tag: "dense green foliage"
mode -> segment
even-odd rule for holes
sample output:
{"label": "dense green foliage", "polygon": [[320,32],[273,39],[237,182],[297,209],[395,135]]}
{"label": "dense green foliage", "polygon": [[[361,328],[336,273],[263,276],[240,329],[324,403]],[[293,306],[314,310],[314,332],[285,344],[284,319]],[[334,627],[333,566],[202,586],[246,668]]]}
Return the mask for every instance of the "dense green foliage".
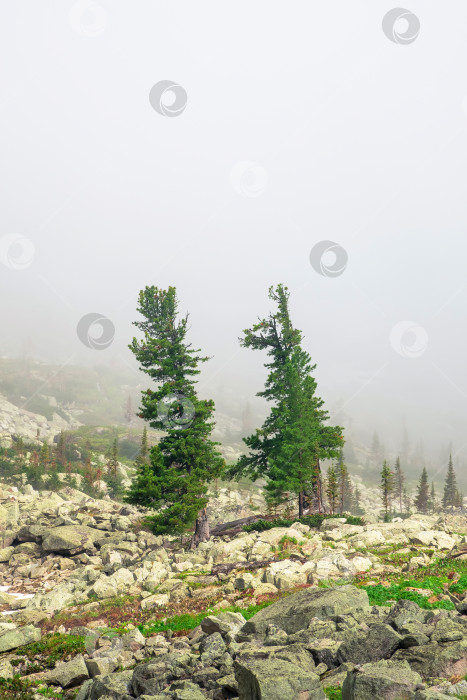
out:
{"label": "dense green foliage", "polygon": [[57,661],[61,661],[70,656],[86,652],[85,643],[85,638],[82,636],[73,636],[65,634],[55,633],[51,633],[42,637],[42,639],[17,648],[14,654],[19,657],[24,657],[31,660],[38,656],[42,657],[42,665],[46,668],[54,668]]}
{"label": "dense green foliage", "polygon": [[324,688],[324,692],[328,700],[342,700],[342,691],[340,687],[336,686],[330,686],[332,687]]}
{"label": "dense green foliage", "polygon": [[206,493],[208,482],[220,475],[224,463],[215,443],[210,438],[213,427],[214,401],[200,400],[195,390],[196,378],[200,371],[198,366],[210,358],[201,355],[187,342],[188,316],[178,318],[178,302],[175,288],[171,287],[166,291],[153,286],[140,291],[138,310],[144,319],[133,323],[143,334],[143,340],[133,339],[130,348],[140,364],[140,368],[155,382],[155,388],[143,391],[140,416],[153,428],[164,431],[163,437],[150,451],[149,462],[141,459],[137,475],[127,496],[128,502],[158,510],[156,514],[147,518],[155,534],[182,532],[193,524],[200,516],[208,501]]}
{"label": "dense green foliage", "polygon": [[252,479],[267,478],[266,491],[272,503],[285,502],[298,497],[299,513],[303,513],[305,502],[317,504],[319,510],[322,502],[320,470],[320,459],[337,457],[343,443],[342,430],[339,426],[324,425],[329,417],[327,411],[323,409],[323,401],[316,393],[317,384],[311,373],[315,368],[308,353],[301,348],[302,332],[292,326],[289,310],[289,293],[286,287],[280,284],[269,290],[269,298],[277,304],[277,310],[244,331],[240,342],[243,347],[266,352],[269,360],[265,365],[269,372],[264,389],[256,394],[272,404],[271,410],[262,427],[256,430],[254,434],[243,439],[250,452],[241,457],[236,465],[228,471],[231,476],[249,475]]}
{"label": "dense green foliage", "polygon": [[196,614],[183,614],[156,621],[149,625],[140,625],[139,629],[145,637],[168,630],[176,631],[193,629],[199,625],[203,619],[209,615],[215,615],[221,612],[238,612],[242,614],[245,620],[249,620],[254,615],[262,609],[272,604],[276,600],[269,600],[259,604],[255,604],[245,607],[235,606],[235,605],[215,610],[206,610]]}
{"label": "dense green foliage", "polygon": [[270,520],[259,520],[248,525],[243,526],[243,530],[247,532],[255,531],[259,532],[271,529],[277,527],[290,527],[293,523],[298,522],[302,523],[310,527],[319,528],[324,519],[345,517],[348,524],[357,525],[364,525],[364,520],[360,517],[351,515],[346,513],[342,514],[319,514],[317,513],[293,519],[288,519],[280,518],[269,521]]}

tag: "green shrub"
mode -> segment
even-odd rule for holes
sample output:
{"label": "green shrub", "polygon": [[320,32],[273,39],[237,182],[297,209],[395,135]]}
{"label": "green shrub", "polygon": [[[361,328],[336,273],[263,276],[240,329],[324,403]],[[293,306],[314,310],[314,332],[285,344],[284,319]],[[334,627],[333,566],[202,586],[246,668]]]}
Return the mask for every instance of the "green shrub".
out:
{"label": "green shrub", "polygon": [[363,525],[364,521],[362,517],[345,514],[312,514],[293,519],[283,519],[279,518],[271,521],[261,519],[251,524],[243,526],[243,530],[246,532],[251,532],[253,531],[260,532],[277,527],[290,527],[294,522],[299,522],[313,528],[319,528],[325,519],[334,518],[346,518],[347,524],[358,525]]}

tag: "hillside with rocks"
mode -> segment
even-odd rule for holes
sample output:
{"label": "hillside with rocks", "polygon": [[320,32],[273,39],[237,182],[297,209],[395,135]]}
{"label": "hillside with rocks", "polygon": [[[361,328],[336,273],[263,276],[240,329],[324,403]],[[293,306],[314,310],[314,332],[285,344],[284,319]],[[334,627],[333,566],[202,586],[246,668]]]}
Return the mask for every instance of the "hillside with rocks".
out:
{"label": "hillside with rocks", "polygon": [[[230,700],[338,700],[397,699],[434,700],[467,696],[467,521],[462,504],[445,512],[434,503],[420,513],[412,506],[401,513],[383,511],[380,487],[364,482],[364,467],[351,475],[351,492],[358,495],[350,515],[328,505],[322,514],[309,512],[300,519],[290,505],[274,510],[267,505],[264,479],[231,481],[215,479],[208,484],[207,514],[211,535],[192,549],[189,533],[154,535],[145,517],[153,511],[123,501],[135,478],[141,446],[141,425],[100,426],[83,424],[92,414],[94,393],[85,410],[63,396],[59,402],[44,393],[34,405],[43,412],[34,413],[21,406],[21,396],[0,397],[0,700],[39,700],[45,696],[59,700]],[[237,420],[218,415],[216,431],[225,461],[232,464],[241,456],[238,444],[229,439],[241,429]],[[150,431],[148,445],[157,445],[161,431]]]}
{"label": "hillside with rocks", "polygon": [[[81,700],[151,698],[189,700],[325,698],[324,689],[358,700],[368,697],[442,699],[467,691],[462,677],[467,673],[467,545],[465,516],[430,516],[417,513],[406,519],[358,524],[341,517],[323,519],[318,528],[296,521],[288,527],[273,527],[265,531],[221,530],[192,551],[181,537],[157,537],[142,527],[142,510],[109,499],[97,499],[69,486],[54,492],[35,489],[18,476],[15,485],[3,483],[0,488],[0,521],[1,527],[0,572],[2,580],[0,636],[1,674],[12,689],[15,675],[21,676],[23,697],[40,698],[48,687],[53,697],[74,698]],[[215,510],[231,508],[240,516],[256,507],[247,493],[231,500],[225,487],[213,498]],[[407,585],[401,589],[401,571]]]}

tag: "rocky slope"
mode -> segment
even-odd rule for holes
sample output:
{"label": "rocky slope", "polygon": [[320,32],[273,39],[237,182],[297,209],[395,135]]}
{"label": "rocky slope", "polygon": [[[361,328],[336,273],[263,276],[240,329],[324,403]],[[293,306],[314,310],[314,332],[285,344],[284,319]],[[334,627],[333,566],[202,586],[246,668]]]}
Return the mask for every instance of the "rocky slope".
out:
{"label": "rocky slope", "polygon": [[[184,700],[203,698],[323,698],[322,685],[343,685],[345,698],[366,698],[361,688],[374,685],[374,675],[387,679],[379,697],[436,697],[417,687],[439,676],[450,678],[467,673],[466,603],[448,592],[434,597],[431,590],[416,593],[457,605],[458,610],[422,610],[410,601],[399,602],[394,609],[369,605],[367,591],[355,588],[322,589],[323,583],[353,581],[365,576],[369,586],[399,573],[401,566],[408,572],[454,553],[458,563],[467,558],[464,516],[455,525],[445,517],[416,515],[396,522],[353,525],[340,518],[324,521],[318,531],[298,522],[289,527],[213,538],[193,552],[182,547],[179,538],[161,538],[141,529],[141,513],[135,508],[105,499],[94,499],[68,486],[57,493],[35,491],[18,476],[18,487],[0,485],[0,578],[5,589],[0,594],[0,629],[1,675],[7,679],[17,673],[66,689],[89,683],[78,695],[80,700],[163,697]],[[45,640],[50,631],[74,635],[84,643],[81,653],[68,660],[66,656],[52,669],[30,668],[17,649]],[[154,623],[173,614],[234,607],[237,611],[206,619],[187,637],[154,634]],[[285,596],[299,587],[304,590],[263,609],[246,624],[240,610]],[[228,492],[220,490],[215,501],[219,510],[231,503]],[[295,607],[293,600],[310,601],[312,614]],[[389,689],[403,674],[407,688]],[[108,627],[119,627],[122,636],[108,635]],[[393,561],[382,555],[389,548],[397,555]],[[292,669],[301,668],[297,683],[293,679]],[[339,608],[328,602],[339,599]]]}
{"label": "rocky slope", "polygon": [[40,440],[47,440],[52,441],[55,436],[63,430],[64,431],[76,428],[81,425],[72,415],[62,411],[66,418],[53,411],[50,421],[44,416],[19,407],[8,401],[5,397],[0,394],[0,446],[9,446],[11,443],[11,435],[19,435],[28,440],[34,441],[39,435]]}

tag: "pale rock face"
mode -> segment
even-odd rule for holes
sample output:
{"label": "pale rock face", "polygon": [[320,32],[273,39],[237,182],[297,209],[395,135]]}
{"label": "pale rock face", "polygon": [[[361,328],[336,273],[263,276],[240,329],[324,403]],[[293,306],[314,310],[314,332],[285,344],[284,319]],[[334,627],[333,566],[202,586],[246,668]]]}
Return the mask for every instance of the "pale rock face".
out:
{"label": "pale rock face", "polygon": [[168,578],[168,572],[165,566],[161,562],[155,561],[143,561],[142,566],[137,568],[133,572],[137,583],[142,583],[148,581],[150,581],[152,588],[156,588],[160,583]]}
{"label": "pale rock face", "polygon": [[443,550],[451,550],[456,545],[459,540],[458,536],[455,538],[442,531],[434,530],[423,530],[413,534],[410,538],[410,542],[414,544],[420,544],[428,547],[433,546]]}
{"label": "pale rock face", "polygon": [[308,572],[302,570],[302,565],[298,562],[287,560],[282,560],[269,565],[264,571],[262,579],[263,583],[271,583],[277,588],[281,590],[289,589],[299,585],[307,583]]}
{"label": "pale rock face", "polygon": [[303,534],[311,532],[311,528],[303,523],[296,521],[298,522],[292,523],[291,528],[292,529],[302,533]]}
{"label": "pale rock face", "polygon": [[234,562],[246,558],[247,553],[250,552],[255,540],[253,536],[247,533],[244,534],[228,542],[218,542],[214,544],[210,552],[210,554],[214,562],[226,561],[227,562]]}
{"label": "pale rock face", "polygon": [[333,578],[339,576],[340,573],[338,567],[332,562],[331,558],[325,557],[325,558],[318,560],[316,564],[316,568],[315,572],[317,577],[323,579]]}
{"label": "pale rock face", "polygon": [[383,544],[387,541],[383,534],[379,529],[372,529],[356,535],[349,538],[349,543],[354,547],[364,547],[366,548],[373,547],[376,545]]}
{"label": "pale rock face", "polygon": [[95,582],[90,590],[90,594],[94,594],[96,596],[100,599],[110,598],[117,595],[117,588],[115,584],[111,582],[109,577],[103,575]]}
{"label": "pale rock face", "polygon": [[122,558],[121,553],[115,550],[109,550],[103,553],[102,559],[104,564],[121,565],[122,563]]}
{"label": "pale rock face", "polygon": [[278,592],[278,588],[273,584],[271,583],[267,583],[261,582],[254,588],[256,596],[257,595],[272,594],[274,594]]}
{"label": "pale rock face", "polygon": [[351,559],[352,563],[355,567],[356,573],[369,571],[372,566],[372,561],[364,557],[358,556]]}
{"label": "pale rock face", "polygon": [[133,585],[134,581],[134,576],[132,572],[125,568],[119,568],[116,572],[112,574],[109,578],[111,582],[116,588],[118,593],[124,593],[128,587]]}
{"label": "pale rock face", "polygon": [[168,604],[170,599],[168,594],[155,594],[142,599],[141,606],[143,610],[150,610]]}
{"label": "pale rock face", "polygon": [[271,545],[277,546],[282,538],[285,536],[287,537],[294,538],[298,541],[303,541],[303,532],[300,531],[291,527],[289,528],[274,528],[260,533],[260,540],[267,543]]}
{"label": "pale rock face", "polygon": [[264,559],[270,556],[272,551],[272,546],[268,543],[259,538],[254,544],[251,551],[251,555],[253,559],[260,560]]}

